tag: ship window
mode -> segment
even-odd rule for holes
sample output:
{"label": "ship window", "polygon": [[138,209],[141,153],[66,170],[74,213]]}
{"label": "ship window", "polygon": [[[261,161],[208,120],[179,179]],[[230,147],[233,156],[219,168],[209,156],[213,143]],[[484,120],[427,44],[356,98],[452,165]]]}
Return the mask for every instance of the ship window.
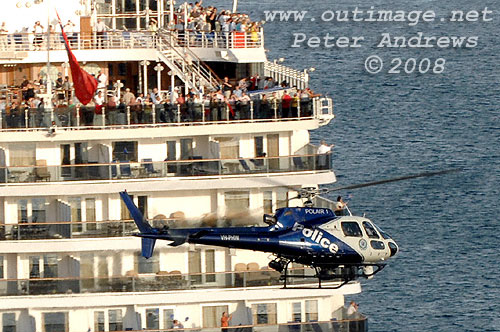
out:
{"label": "ship window", "polygon": [[9,146],[9,166],[26,166],[35,165],[36,157],[36,145],[28,143],[24,143],[20,144],[13,144]]}
{"label": "ship window", "polygon": [[371,246],[373,249],[380,250],[384,250],[385,248],[385,246],[383,242],[381,241],[374,240],[370,241]]}
{"label": "ship window", "polygon": [[343,232],[345,236],[360,237],[362,237],[362,233],[360,228],[357,222],[342,222],[341,225]]}
{"label": "ship window", "polygon": [[159,309],[157,308],[152,308],[150,309],[146,309],[146,329],[157,330],[159,329]]}
{"label": "ship window", "polygon": [[188,271],[190,275],[190,279],[192,283],[197,284],[201,283],[202,276],[201,275],[201,251],[200,249],[197,249],[189,251],[188,256]]}
{"label": "ship window", "polygon": [[123,329],[122,311],[121,309],[117,309],[115,310],[109,310],[108,312],[109,326],[109,331],[122,331]]}
{"label": "ship window", "polygon": [[264,143],[263,136],[257,136],[254,138],[255,150],[255,157],[260,157],[264,156],[264,148],[263,141]]}
{"label": "ship window", "polygon": [[102,332],[105,331],[105,316],[104,311],[98,311],[94,312],[94,331],[98,332]]}
{"label": "ship window", "polygon": [[46,202],[44,198],[33,198],[32,201],[32,222],[45,222],[46,220]]}
{"label": "ship window", "polygon": [[273,209],[272,198],[272,191],[264,191],[263,196],[264,203],[263,201],[263,203],[264,213],[269,214],[271,214]]}
{"label": "ship window", "polygon": [[214,137],[214,141],[218,142],[219,144],[219,150],[220,158],[223,159],[235,159],[239,158],[240,153],[239,152],[239,139],[235,137]]}
{"label": "ship window", "polygon": [[250,191],[229,191],[225,193],[226,216],[229,217],[237,215],[240,215],[249,209],[249,201]]}
{"label": "ship window", "polygon": [[2,256],[0,256],[0,279],[3,278],[4,278],[4,257]]}
{"label": "ship window", "polygon": [[220,319],[222,316],[223,312],[228,312],[228,307],[227,305],[223,305],[221,306],[204,306],[202,311],[203,313],[203,328],[211,328],[220,327]]}
{"label": "ship window", "polygon": [[306,321],[318,321],[318,301],[316,300],[306,300],[305,303],[305,309]]}
{"label": "ship window", "polygon": [[3,313],[2,316],[2,332],[16,332],[16,320],[15,313]]}
{"label": "ship window", "polygon": [[137,149],[138,143],[135,141],[121,141],[119,142],[113,142],[113,160],[124,162],[138,162],[138,157]]}
{"label": "ship window", "polygon": [[68,327],[67,312],[53,312],[51,313],[43,313],[43,322],[44,332],[68,332]]}
{"label": "ship window", "polygon": [[156,273],[160,270],[159,267],[159,255],[157,251],[153,253],[153,256],[148,259],[144,258],[141,253],[142,252],[137,252],[135,258],[136,256],[136,270],[139,274],[152,273]]}
{"label": "ship window", "polygon": [[169,329],[173,328],[174,310],[172,309],[164,309],[163,311],[164,323],[163,329]]}
{"label": "ship window", "polygon": [[58,276],[58,268],[57,255],[53,254],[49,255],[44,255],[43,260],[44,258],[44,266],[43,277],[46,278],[54,278]]}
{"label": "ship window", "polygon": [[278,190],[276,193],[276,197],[277,201],[276,204],[277,208],[281,208],[289,206],[288,205],[289,200],[288,199],[288,191]]}
{"label": "ship window", "polygon": [[30,270],[29,278],[40,278],[40,256],[30,256],[29,259],[29,272]]}
{"label": "ship window", "polygon": [[216,281],[216,277],[214,273],[215,271],[215,250],[213,249],[208,249],[206,250],[205,251],[205,268],[206,276],[205,281],[208,282],[214,282]]}
{"label": "ship window", "polygon": [[367,235],[369,238],[373,238],[378,239],[379,237],[379,236],[376,231],[374,227],[373,227],[371,223],[364,221],[363,224],[365,230]]}
{"label": "ship window", "polygon": [[276,307],[277,307],[276,303],[263,303],[259,304],[252,304],[252,310],[253,320],[254,324],[268,324],[273,325],[277,323],[277,312]]}
{"label": "ship window", "polygon": [[294,322],[300,322],[302,321],[301,302],[295,302],[293,303],[292,304],[292,311],[293,315],[292,320]]}

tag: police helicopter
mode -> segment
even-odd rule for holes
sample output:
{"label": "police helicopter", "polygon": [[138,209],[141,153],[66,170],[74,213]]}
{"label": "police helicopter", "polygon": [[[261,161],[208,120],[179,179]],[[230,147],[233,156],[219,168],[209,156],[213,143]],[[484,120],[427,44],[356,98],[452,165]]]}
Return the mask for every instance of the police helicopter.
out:
{"label": "police helicopter", "polygon": [[279,272],[286,288],[287,279],[296,276],[287,273],[290,263],[294,262],[313,268],[320,288],[322,280],[341,280],[337,288],[360,277],[370,278],[384,268],[387,260],[398,252],[399,248],[395,241],[366,217],[354,216],[346,206],[345,213],[335,212],[327,208],[314,207],[312,201],[319,194],[338,190],[358,188],[419,177],[430,176],[452,172],[457,170],[446,170],[444,171],[423,173],[367,183],[329,189],[320,189],[308,187],[299,189],[296,197],[292,198],[305,200],[304,207],[287,207],[277,209],[273,215],[264,214],[263,221],[268,226],[232,227],[179,228],[154,228],[147,222],[126,191],[120,192],[120,196],[128,209],[140,232],[134,235],[142,238],[142,255],[146,258],[151,258],[157,240],[167,240],[169,245],[174,247],[187,243],[199,244],[252,250],[272,253],[276,257],[269,263],[269,267]]}

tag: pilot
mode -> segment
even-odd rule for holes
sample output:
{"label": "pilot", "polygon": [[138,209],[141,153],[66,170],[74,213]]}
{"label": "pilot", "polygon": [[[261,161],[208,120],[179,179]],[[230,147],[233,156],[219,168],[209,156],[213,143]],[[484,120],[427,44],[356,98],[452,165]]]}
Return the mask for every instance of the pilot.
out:
{"label": "pilot", "polygon": [[348,204],[343,201],[341,196],[338,196],[337,199],[337,201],[335,205],[335,211],[334,211],[336,216],[343,216],[344,214],[344,210]]}

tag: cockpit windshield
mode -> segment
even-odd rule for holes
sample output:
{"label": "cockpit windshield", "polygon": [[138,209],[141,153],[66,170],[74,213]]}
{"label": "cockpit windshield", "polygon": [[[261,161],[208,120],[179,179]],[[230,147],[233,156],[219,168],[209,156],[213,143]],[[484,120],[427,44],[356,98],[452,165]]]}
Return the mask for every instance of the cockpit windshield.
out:
{"label": "cockpit windshield", "polygon": [[382,236],[383,238],[387,240],[388,239],[392,239],[390,235],[382,230],[375,224],[373,224],[374,226]]}
{"label": "cockpit windshield", "polygon": [[378,233],[377,232],[371,223],[364,221],[363,224],[363,226],[368,237],[371,238],[378,239],[379,237]]}

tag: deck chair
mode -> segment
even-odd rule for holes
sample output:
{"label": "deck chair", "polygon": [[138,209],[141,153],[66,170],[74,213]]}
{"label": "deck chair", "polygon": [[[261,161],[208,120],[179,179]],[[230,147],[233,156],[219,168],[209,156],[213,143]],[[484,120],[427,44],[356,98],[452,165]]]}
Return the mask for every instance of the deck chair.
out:
{"label": "deck chair", "polygon": [[122,163],[118,166],[120,166],[120,173],[121,177],[131,177],[131,168],[130,163]]}
{"label": "deck chair", "polygon": [[301,170],[305,169],[303,162],[301,157],[293,157],[293,161],[294,165],[296,168],[297,169],[301,169]]}
{"label": "deck chair", "polygon": [[144,158],[146,159],[142,159],[142,163],[141,165],[144,169],[146,172],[146,174],[151,175],[159,173],[159,171],[154,169],[154,166],[151,158]]}
{"label": "deck chair", "polygon": [[47,166],[47,161],[45,160],[36,160],[35,177],[36,180],[49,181],[51,176]]}
{"label": "deck chair", "polygon": [[239,161],[241,165],[246,172],[250,172],[251,170],[246,161],[247,160],[241,159],[239,159]]}

